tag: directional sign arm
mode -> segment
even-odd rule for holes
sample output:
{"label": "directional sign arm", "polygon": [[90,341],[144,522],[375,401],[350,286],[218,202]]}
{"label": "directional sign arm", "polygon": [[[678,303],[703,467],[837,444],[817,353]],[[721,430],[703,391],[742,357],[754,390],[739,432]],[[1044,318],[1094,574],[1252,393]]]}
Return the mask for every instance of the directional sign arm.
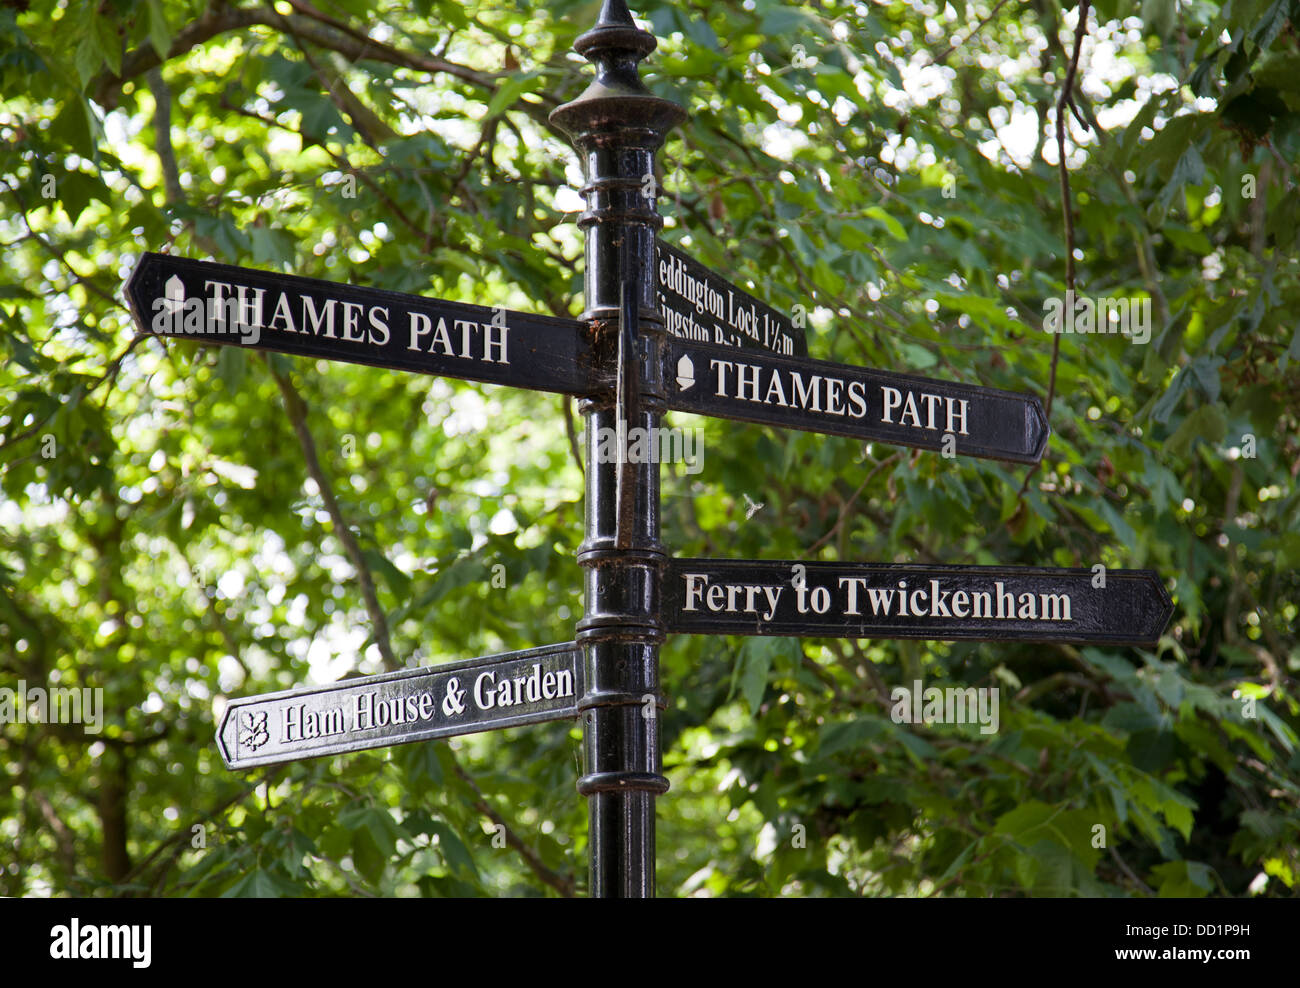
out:
{"label": "directional sign arm", "polygon": [[227,768],[240,769],[555,720],[577,717],[577,703],[585,691],[585,668],[580,647],[569,642],[334,683],[232,700],[225,709],[217,734],[218,747]]}
{"label": "directional sign arm", "polygon": [[956,454],[1028,463],[1039,462],[1045,449],[1050,429],[1037,396],[796,357],[789,357],[669,339],[666,351],[669,409],[933,450],[951,448]]}
{"label": "directional sign arm", "polygon": [[585,395],[591,390],[590,352],[579,321],[518,312],[153,253],[143,254],[125,287],[131,310],[142,332],[193,339],[206,344],[231,345],[572,395]]}
{"label": "directional sign arm", "polygon": [[697,559],[671,559],[664,581],[665,621],[671,633],[994,641],[1007,640],[1155,645],[1172,615],[1172,602],[1155,571],[1110,569],[1099,575],[1089,569]]}
{"label": "directional sign arm", "polygon": [[779,354],[807,356],[806,332],[783,314],[694,260],[679,249],[657,239],[656,256],[659,307],[670,336],[738,348],[764,350]]}

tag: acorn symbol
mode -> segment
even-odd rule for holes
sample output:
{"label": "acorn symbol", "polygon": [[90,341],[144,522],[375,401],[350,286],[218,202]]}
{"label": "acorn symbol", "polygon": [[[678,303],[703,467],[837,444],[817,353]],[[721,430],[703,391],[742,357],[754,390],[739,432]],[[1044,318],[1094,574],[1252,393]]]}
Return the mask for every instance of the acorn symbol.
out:
{"label": "acorn symbol", "polygon": [[181,311],[186,298],[184,286],[179,276],[174,275],[164,284],[165,294],[165,308],[171,315]]}
{"label": "acorn symbol", "polygon": [[678,362],[677,367],[677,383],[681,391],[687,390],[693,386],[695,382],[694,373],[694,367],[689,355],[683,355]]}

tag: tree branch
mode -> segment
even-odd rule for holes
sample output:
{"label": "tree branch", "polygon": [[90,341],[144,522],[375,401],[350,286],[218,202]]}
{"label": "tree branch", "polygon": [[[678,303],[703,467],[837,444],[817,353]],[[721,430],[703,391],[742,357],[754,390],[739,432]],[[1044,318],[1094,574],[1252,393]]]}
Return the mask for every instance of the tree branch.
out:
{"label": "tree branch", "polygon": [[578,468],[580,475],[585,475],[584,463],[579,448],[572,405],[572,400],[567,397],[562,397],[561,403],[564,414],[566,431],[571,453]]}
{"label": "tree branch", "polygon": [[87,88],[87,92],[100,106],[111,109],[116,107],[122,84],[149,71],[222,33],[265,22],[265,12],[252,8],[231,7],[224,4],[210,4],[202,17],[184,27],[176,34],[165,60],[160,56],[149,41],[123,56],[120,73],[105,72],[96,77]]}
{"label": "tree branch", "polygon": [[932,58],[927,68],[942,62],[957,48],[966,44],[982,31],[982,30],[1009,0],[999,0],[987,17],[980,21],[964,38],[953,42],[942,52]]}
{"label": "tree branch", "polygon": [[1057,672],[1029,686],[1022,688],[1014,697],[1018,703],[1028,704],[1042,696],[1064,686],[1070,686],[1095,693],[1109,704],[1113,699],[1109,691],[1092,679],[1076,673],[1064,672]]}
{"label": "tree branch", "polygon": [[[1086,34],[1090,9],[1090,0],[1081,0],[1078,10],[1074,41],[1074,48],[1062,86],[1057,106],[1056,127],[1063,216],[1066,241],[1066,287],[1068,293],[1073,293],[1075,288],[1075,263],[1074,252],[1076,248],[1069,175],[1065,149],[1066,109],[1073,106],[1072,95],[1084,35]],[[1046,408],[1046,414],[1049,422],[1054,399],[1060,344],[1060,333],[1055,333],[1053,341],[1053,352]]]}
{"label": "tree branch", "polygon": [[[252,785],[219,804],[208,812],[195,819],[200,822],[206,822],[248,797],[264,784],[268,786],[285,770],[285,765],[274,768]],[[164,850],[191,835],[192,831],[182,826],[176,833],[161,842],[125,876],[124,881],[129,881],[141,875]],[[161,873],[154,878],[155,885]]]}
{"label": "tree branch", "polygon": [[171,91],[163,79],[160,68],[153,68],[146,75],[149,88],[155,102],[154,118],[155,138],[155,147],[163,172],[167,203],[173,205],[185,201],[171,136]]}
{"label": "tree branch", "polygon": [[49,799],[41,790],[33,789],[30,795],[55,837],[58,861],[71,878],[76,873],[76,860],[74,835],[58,815]]}
{"label": "tree branch", "polygon": [[[490,91],[496,90],[496,77],[444,59],[401,50],[366,37],[358,32],[323,16],[281,15],[268,8],[234,8],[222,4],[211,6],[200,19],[189,24],[177,33],[165,59],[147,42],[123,56],[120,74],[105,72],[93,79],[87,90],[99,105],[113,109],[123,83],[153,69],[222,33],[257,26],[274,28],[301,40],[335,51],[354,62],[367,59],[434,74],[444,73]],[[539,103],[540,121],[545,119],[547,108]]]}
{"label": "tree branch", "polygon": [[854,493],[843,505],[839,512],[837,520],[833,526],[807,550],[802,554],[802,558],[809,558],[825,543],[841,530],[847,518],[849,511],[867,485],[879,471],[887,465],[900,459],[903,455],[901,451],[886,457],[875,465]]}
{"label": "tree branch", "polygon": [[575,881],[572,876],[558,874],[545,865],[535,851],[519,838],[500,815],[487,802],[481,790],[474,780],[456,760],[453,755],[453,766],[458,776],[476,795],[474,802],[475,809],[486,816],[503,829],[507,845],[515,850],[539,879],[565,897],[570,898],[575,897]]}
{"label": "tree branch", "polygon": [[334,494],[332,487],[320,464],[315,443],[307,423],[307,409],[300,395],[289,380],[278,372],[265,354],[263,358],[282,395],[291,423],[298,438],[309,474],[315,482],[338,537],[355,571],[372,627],[372,633],[380,651],[385,669],[394,672],[402,667],[392,650],[386,617],[379,603],[372,574]]}

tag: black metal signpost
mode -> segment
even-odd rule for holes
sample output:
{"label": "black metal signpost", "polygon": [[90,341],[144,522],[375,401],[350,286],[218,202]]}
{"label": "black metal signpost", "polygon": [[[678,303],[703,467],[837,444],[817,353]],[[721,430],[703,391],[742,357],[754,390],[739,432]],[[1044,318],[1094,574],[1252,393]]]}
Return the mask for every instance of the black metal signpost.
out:
{"label": "black metal signpost", "polygon": [[[649,93],[639,78],[638,64],[658,45],[652,35],[636,27],[623,0],[606,0],[596,26],[576,40],[574,48],[595,65],[595,79],[577,99],[554,110],[550,119],[569,135],[584,162],[586,208],[578,221],[586,239],[583,316],[593,335],[597,390],[580,404],[586,427],[585,538],[577,557],[585,571],[586,609],[576,635],[587,657],[587,691],[582,699],[585,770],[577,785],[589,806],[590,894],[599,897],[650,897],[655,891],[655,798],[669,788],[662,772],[657,716],[643,716],[643,711],[665,706],[659,692],[659,647],[665,635],[660,613],[659,582],[666,554],[660,540],[658,463],[601,462],[596,439],[621,423],[654,434],[665,410],[662,361],[665,327],[657,306],[656,237],[662,225],[655,194],[655,157],[669,130],[686,116],[679,106]],[[636,361],[637,393],[616,402],[620,339]],[[624,299],[636,326],[618,325]]]}
{"label": "black metal signpost", "polygon": [[597,456],[601,436],[657,429],[667,409],[1021,463],[1041,460],[1050,431],[1039,400],[1032,396],[808,359],[802,330],[771,308],[658,240],[656,153],[684,110],[646,91],[637,68],[657,42],[636,26],[623,0],[605,0],[596,26],[576,40],[575,49],[595,65],[595,79],[582,95],[552,112],[551,120],[569,136],[584,161],[585,309],[579,322],[154,254],[145,254],[126,287],[133,314],[145,332],[579,396],[586,427],[585,537],[576,559],[585,572],[585,607],[574,642],[231,701],[217,733],[222,758],[235,769],[577,716],[582,720],[585,766],[577,785],[589,807],[590,895],[645,898],[655,893],[655,798],[669,789],[661,770],[659,648],[668,633],[1052,641],[1154,644],[1172,613],[1170,599],[1153,571],[694,559],[670,559],[660,541],[658,462]]}

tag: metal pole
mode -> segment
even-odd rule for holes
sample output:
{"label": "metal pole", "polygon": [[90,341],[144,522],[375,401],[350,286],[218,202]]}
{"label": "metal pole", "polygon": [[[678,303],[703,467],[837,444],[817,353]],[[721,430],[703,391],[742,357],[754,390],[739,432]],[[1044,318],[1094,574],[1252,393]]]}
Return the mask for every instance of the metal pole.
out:
{"label": "metal pole", "polygon": [[[664,704],[659,692],[658,648],[665,635],[660,613],[661,572],[666,556],[660,540],[658,463],[597,462],[602,438],[642,427],[655,437],[665,405],[662,365],[664,326],[656,307],[655,237],[663,222],[658,213],[655,156],[668,130],[686,116],[678,105],[650,94],[639,78],[638,63],[657,47],[654,36],[636,27],[624,0],[606,0],[594,28],[576,39],[575,50],[595,65],[596,78],[582,95],[552,112],[551,120],[567,133],[584,160],[586,208],[578,223],[585,230],[585,311],[600,390],[580,403],[586,430],[585,538],[577,559],[585,571],[585,615],[577,624],[577,640],[584,648],[587,690],[581,701],[585,765],[577,790],[589,799],[590,894],[595,897],[653,897],[655,890],[655,797],[669,789],[661,770],[658,715]],[[620,340],[626,357],[640,365],[619,369]],[[633,326],[620,317],[624,297]],[[622,402],[615,393],[619,381],[625,382]]]}

